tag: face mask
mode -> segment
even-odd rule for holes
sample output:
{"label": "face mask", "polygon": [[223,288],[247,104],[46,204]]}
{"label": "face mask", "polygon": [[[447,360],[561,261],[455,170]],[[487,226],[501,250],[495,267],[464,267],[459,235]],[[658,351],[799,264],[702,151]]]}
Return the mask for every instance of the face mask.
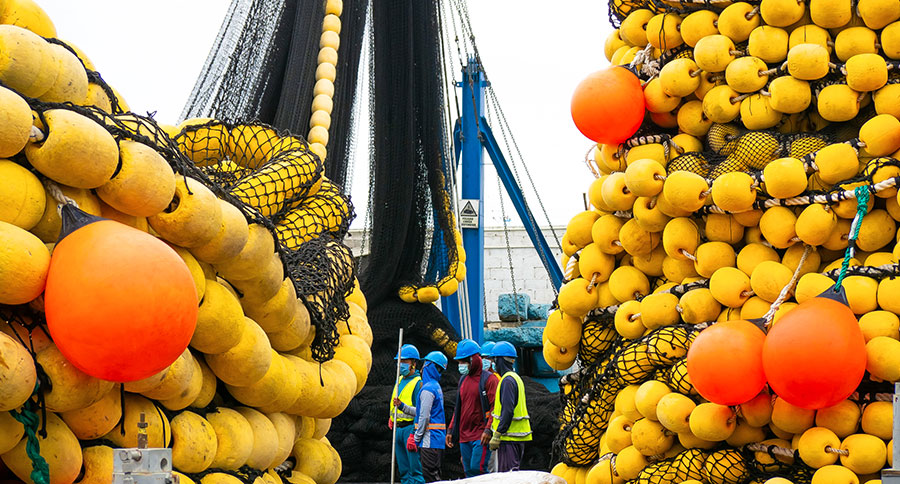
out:
{"label": "face mask", "polygon": [[469,372],[469,365],[466,363],[461,363],[458,365],[459,371],[460,375],[467,375]]}
{"label": "face mask", "polygon": [[482,366],[484,371],[490,371],[492,366],[492,364],[490,360],[486,359],[482,359]]}
{"label": "face mask", "polygon": [[410,365],[407,363],[401,363],[400,366],[400,371],[401,375],[408,375],[410,372]]}

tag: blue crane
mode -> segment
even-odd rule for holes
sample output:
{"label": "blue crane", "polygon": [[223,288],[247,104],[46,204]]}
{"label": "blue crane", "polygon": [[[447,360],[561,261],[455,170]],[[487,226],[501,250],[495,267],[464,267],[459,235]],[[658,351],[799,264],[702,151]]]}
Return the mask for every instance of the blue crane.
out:
{"label": "blue crane", "polygon": [[484,225],[478,213],[484,213],[484,155],[486,151],[495,167],[499,177],[516,210],[535,249],[538,253],[554,287],[558,290],[563,282],[563,273],[535,219],[484,114],[485,89],[489,86],[483,67],[476,56],[469,56],[467,65],[462,68],[462,80],[456,84],[462,91],[462,114],[454,126],[453,135],[454,152],[456,165],[461,169],[460,184],[461,198],[459,216],[464,248],[466,252],[467,277],[456,294],[442,298],[442,309],[454,328],[463,337],[482,342],[484,326]]}

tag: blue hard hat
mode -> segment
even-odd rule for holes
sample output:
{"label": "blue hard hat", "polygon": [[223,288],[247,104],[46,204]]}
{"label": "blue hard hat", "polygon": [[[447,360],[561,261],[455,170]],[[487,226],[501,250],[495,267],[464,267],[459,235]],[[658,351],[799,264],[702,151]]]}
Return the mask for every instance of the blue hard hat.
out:
{"label": "blue hard hat", "polygon": [[455,360],[459,360],[467,358],[471,356],[479,353],[481,349],[479,345],[474,340],[470,339],[464,339],[458,343],[455,357],[454,358]]}
{"label": "blue hard hat", "polygon": [[517,358],[517,353],[515,347],[511,343],[504,341],[500,341],[495,344],[492,354],[493,357],[506,357]]}
{"label": "blue hard hat", "polygon": [[447,369],[448,360],[446,356],[442,352],[438,351],[433,351],[425,356],[424,360],[429,361],[439,366],[443,369]]}
{"label": "blue hard hat", "polygon": [[496,344],[492,341],[488,341],[481,346],[481,353],[480,353],[482,357],[490,357],[492,356],[492,352]]}
{"label": "blue hard hat", "polygon": [[[406,344],[401,347],[399,358],[402,359],[411,359],[420,360],[420,354],[418,350],[414,345],[410,344]],[[398,359],[395,355],[395,360]]]}

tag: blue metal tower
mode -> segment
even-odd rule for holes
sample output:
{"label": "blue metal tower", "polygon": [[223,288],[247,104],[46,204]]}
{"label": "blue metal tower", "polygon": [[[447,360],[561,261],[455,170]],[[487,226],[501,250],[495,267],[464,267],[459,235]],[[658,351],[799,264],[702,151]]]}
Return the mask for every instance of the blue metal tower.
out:
{"label": "blue metal tower", "polygon": [[476,57],[470,56],[462,71],[463,77],[457,86],[462,90],[462,114],[454,129],[453,138],[457,166],[461,166],[460,182],[461,199],[458,205],[463,242],[466,253],[467,277],[456,294],[442,298],[442,310],[461,337],[482,341],[484,328],[484,228],[483,223],[484,203],[484,154],[486,150],[534,246],[544,263],[552,282],[557,289],[561,286],[563,279],[562,271],[556,261],[526,202],[523,194],[484,116],[485,88],[489,85],[482,66]]}

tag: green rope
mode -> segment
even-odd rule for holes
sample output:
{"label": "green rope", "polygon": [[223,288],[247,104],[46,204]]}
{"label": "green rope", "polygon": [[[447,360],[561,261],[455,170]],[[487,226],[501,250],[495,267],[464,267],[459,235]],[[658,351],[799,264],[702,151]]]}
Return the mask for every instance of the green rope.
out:
{"label": "green rope", "polygon": [[24,426],[27,440],[26,445],[26,452],[32,463],[32,471],[30,476],[34,484],[49,484],[49,467],[45,459],[40,453],[40,442],[37,435],[40,422],[38,415],[28,404],[19,412],[14,410],[9,413]]}
{"label": "green rope", "polygon": [[842,283],[848,271],[850,260],[854,256],[856,242],[860,229],[862,218],[867,214],[870,195],[869,187],[864,185],[856,187],[854,191],[856,196],[857,204],[857,213],[852,223],[849,238],[848,244],[841,267],[840,272],[835,284],[835,290],[839,291],[842,287]]}

